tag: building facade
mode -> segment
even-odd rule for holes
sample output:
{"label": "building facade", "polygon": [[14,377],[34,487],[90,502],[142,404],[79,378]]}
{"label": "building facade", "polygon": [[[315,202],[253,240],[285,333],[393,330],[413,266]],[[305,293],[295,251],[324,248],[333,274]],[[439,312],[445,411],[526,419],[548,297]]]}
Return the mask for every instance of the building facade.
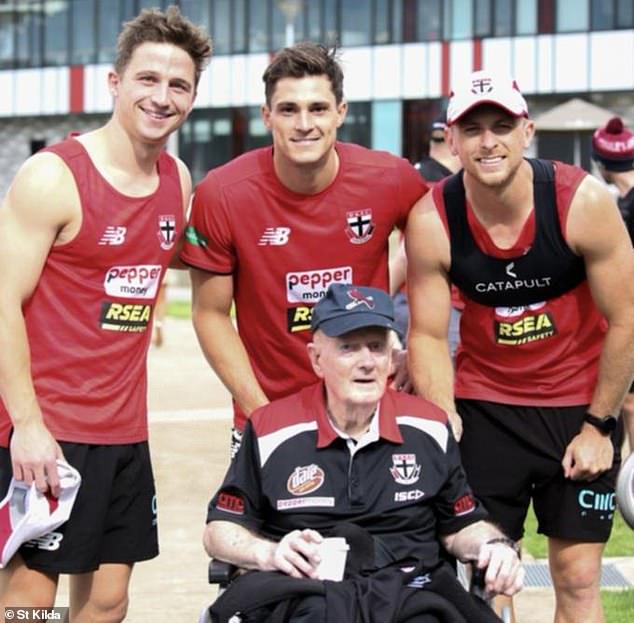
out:
{"label": "building facade", "polygon": [[[275,51],[292,41],[310,40],[339,45],[345,73],[344,89],[350,112],[339,137],[405,156],[414,162],[422,155],[430,123],[444,108],[451,86],[478,68],[504,71],[515,76],[535,116],[576,96],[634,121],[634,0],[170,0],[0,0],[0,193],[4,193],[21,162],[42,146],[61,139],[70,131],[85,131],[104,123],[112,108],[107,81],[121,24],[144,8],[178,4],[187,17],[204,25],[213,37],[215,52],[209,69],[203,74],[194,111],[170,146],[189,164],[196,182],[210,169],[251,148],[270,142],[259,113],[263,98],[262,73]],[[590,166],[589,130],[574,158],[572,134],[566,128],[538,140],[534,153]]]}

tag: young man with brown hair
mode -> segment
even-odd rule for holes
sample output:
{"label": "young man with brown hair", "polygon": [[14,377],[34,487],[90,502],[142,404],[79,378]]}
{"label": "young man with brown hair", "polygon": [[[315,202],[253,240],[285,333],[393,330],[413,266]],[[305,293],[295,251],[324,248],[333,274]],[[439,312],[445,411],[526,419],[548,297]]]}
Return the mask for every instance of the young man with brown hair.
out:
{"label": "young man with brown hair", "polygon": [[192,184],[186,167],[163,150],[170,134],[180,127],[192,109],[199,77],[212,52],[209,37],[172,7],[165,12],[145,11],[124,26],[118,42],[118,60],[107,78],[114,104],[112,118],[99,129],[58,143],[29,158],[19,171],[0,209],[0,264],[4,281],[0,296],[0,473],[5,489],[11,476],[57,496],[59,487],[55,460],[63,457],[82,474],[82,482],[70,520],[58,530],[23,546],[0,576],[2,587],[1,606],[53,606],[60,573],[70,573],[71,621],[121,621],[126,614],[129,582],[134,562],[157,556],[156,502],[147,438],[146,355],[151,335],[151,314],[162,278],[176,251]]}
{"label": "young man with brown hair", "polygon": [[[599,590],[602,551],[611,531],[614,507],[614,485],[620,461],[618,414],[634,370],[634,253],[618,210],[604,186],[580,169],[563,163],[523,158],[536,129],[516,83],[509,77],[477,71],[455,87],[447,111],[448,139],[464,170],[442,181],[413,210],[407,226],[408,279],[411,319],[409,350],[412,376],[419,393],[449,411],[469,482],[495,521],[514,540],[522,538],[525,515],[532,499],[540,532],[548,537],[550,570],[556,594],[556,622],[597,623],[604,621]],[[465,302],[454,378],[446,340],[451,283],[457,284]]]}
{"label": "young man with brown hair", "polygon": [[[266,101],[262,108],[263,121],[272,134],[273,147],[254,150],[210,172],[197,188],[181,259],[192,267],[194,324],[205,355],[233,396],[236,407],[234,449],[239,445],[240,432],[252,410],[314,381],[314,373],[305,354],[312,306],[322,297],[330,283],[340,282],[388,288],[388,239],[395,226],[403,228],[410,208],[427,188],[417,172],[408,162],[392,155],[337,141],[337,130],[344,121],[347,109],[342,90],[342,73],[334,52],[314,43],[302,43],[280,51],[264,74]],[[238,331],[229,316],[234,296]]]}

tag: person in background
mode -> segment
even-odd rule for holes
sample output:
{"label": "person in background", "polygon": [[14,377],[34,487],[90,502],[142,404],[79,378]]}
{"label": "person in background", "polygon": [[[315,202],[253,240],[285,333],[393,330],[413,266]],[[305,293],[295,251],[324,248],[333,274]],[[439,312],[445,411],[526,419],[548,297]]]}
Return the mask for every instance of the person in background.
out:
{"label": "person in background", "polygon": [[[449,175],[456,172],[460,169],[460,162],[457,156],[453,154],[447,145],[445,138],[446,123],[443,117],[435,120],[432,124],[430,131],[430,140],[428,146],[428,155],[423,157],[419,162],[414,165],[425,181],[431,185]],[[403,236],[397,249],[392,255],[389,266],[390,278],[390,292],[394,301],[395,309],[396,331],[402,343],[405,345],[409,322],[409,310],[406,284],[407,260]],[[459,343],[459,331],[460,315],[463,305],[455,288],[452,292],[453,305],[449,329],[449,342],[453,358]]]}
{"label": "person in background", "polygon": [[211,41],[205,32],[184,18],[175,6],[163,12],[146,10],[125,25],[119,37],[114,68],[108,73],[108,87],[113,99],[113,115],[103,127],[50,146],[27,160],[18,172],[0,208],[0,344],[0,488],[5,492],[12,476],[56,497],[60,491],[55,460],[64,459],[81,473],[82,482],[69,520],[55,531],[23,545],[0,575],[0,607],[51,607],[55,603],[59,574],[70,573],[70,615],[73,622],[122,621],[128,606],[128,588],[134,564],[158,555],[156,495],[148,445],[146,359],[151,336],[151,316],[162,278],[177,252],[192,187],[187,166],[164,151],[168,137],[184,123],[194,104],[198,80],[211,55]]}
{"label": "person in background", "polygon": [[[634,133],[626,126],[620,117],[614,117],[608,121],[606,125],[596,130],[592,138],[592,159],[597,163],[599,171],[606,183],[614,185],[618,192],[617,203],[629,233],[631,239],[634,243]],[[634,452],[634,381],[625,398],[622,409],[622,415],[630,452]]]}
{"label": "person in background", "polygon": [[[484,71],[471,74],[454,86],[447,113],[449,147],[460,157],[463,170],[437,184],[414,209],[407,224],[408,282],[411,317],[409,341],[410,371],[418,393],[448,410],[469,482],[495,522],[514,540],[521,540],[527,510],[532,500],[539,531],[548,537],[550,571],[556,595],[556,622],[602,623],[604,619],[599,590],[602,553],[614,520],[610,507],[619,466],[622,423],[617,417],[634,372],[634,259],[632,245],[614,200],[604,185],[581,169],[564,163],[523,158],[536,130],[525,101],[514,79]],[[451,303],[450,283],[458,285],[465,303],[461,324],[461,344],[456,361],[455,382],[446,336]]]}
{"label": "person in background", "polygon": [[[428,188],[418,173],[407,161],[391,154],[337,141],[337,129],[344,123],[347,107],[343,94],[343,74],[334,51],[307,41],[282,50],[273,59],[263,75],[266,96],[261,115],[272,136],[273,146],[254,150],[208,173],[196,190],[181,260],[190,266],[193,290],[193,321],[201,346],[210,364],[233,396],[235,409],[232,451],[239,446],[240,434],[252,410],[298,389],[316,379],[304,350],[309,340],[311,309],[333,282],[388,288],[388,241],[394,227],[403,228],[410,209]],[[401,353],[396,385],[403,383],[405,356]],[[234,296],[237,331],[230,316]]]}

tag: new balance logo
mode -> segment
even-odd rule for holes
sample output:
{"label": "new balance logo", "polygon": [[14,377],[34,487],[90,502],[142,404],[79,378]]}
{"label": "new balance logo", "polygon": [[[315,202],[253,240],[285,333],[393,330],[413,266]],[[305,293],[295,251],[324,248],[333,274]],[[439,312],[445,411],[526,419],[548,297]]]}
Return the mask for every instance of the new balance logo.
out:
{"label": "new balance logo", "polygon": [[122,226],[107,226],[101,238],[98,243],[100,245],[106,245],[115,246],[120,245],[124,243],[126,234],[127,232],[127,228]]}
{"label": "new balance logo", "polygon": [[265,246],[269,245],[274,246],[281,246],[288,243],[291,231],[290,227],[270,227],[266,228],[259,241],[257,246]]}
{"label": "new balance logo", "polygon": [[23,545],[26,547],[35,547],[42,550],[54,551],[59,549],[64,535],[58,532],[51,532],[39,537],[28,541]]}

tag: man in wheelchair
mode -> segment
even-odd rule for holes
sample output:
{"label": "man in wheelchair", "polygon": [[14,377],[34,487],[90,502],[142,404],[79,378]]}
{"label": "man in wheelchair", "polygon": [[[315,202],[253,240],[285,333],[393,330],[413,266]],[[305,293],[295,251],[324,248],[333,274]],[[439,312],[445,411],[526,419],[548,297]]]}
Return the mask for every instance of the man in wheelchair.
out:
{"label": "man in wheelchair", "polygon": [[[471,494],[445,412],[428,401],[388,388],[392,350],[393,306],[390,297],[380,289],[334,283],[312,313],[313,340],[307,351],[320,382],[256,410],[248,423],[240,450],[231,464],[222,485],[210,503],[203,543],[210,556],[253,572],[239,576],[210,608],[211,621],[370,622],[446,623],[499,621],[494,612],[463,589],[450,565],[442,559],[441,549],[484,572],[484,587],[488,593],[512,595],[521,589],[524,575],[515,544],[486,519],[486,511]],[[350,547],[343,581],[320,581],[320,547],[326,537],[345,536]]]}

